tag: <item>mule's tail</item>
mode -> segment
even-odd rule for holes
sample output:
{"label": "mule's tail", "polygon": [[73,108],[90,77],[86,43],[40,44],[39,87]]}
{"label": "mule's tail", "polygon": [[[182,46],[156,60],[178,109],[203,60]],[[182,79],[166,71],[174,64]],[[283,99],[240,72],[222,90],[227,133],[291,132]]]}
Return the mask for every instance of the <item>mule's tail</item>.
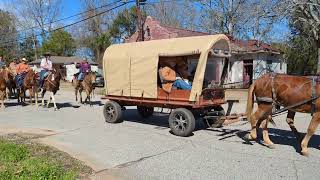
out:
{"label": "mule's tail", "polygon": [[246,111],[247,119],[250,123],[251,119],[251,116],[253,111],[254,99],[254,93],[255,85],[254,83],[249,87],[248,92],[247,104]]}

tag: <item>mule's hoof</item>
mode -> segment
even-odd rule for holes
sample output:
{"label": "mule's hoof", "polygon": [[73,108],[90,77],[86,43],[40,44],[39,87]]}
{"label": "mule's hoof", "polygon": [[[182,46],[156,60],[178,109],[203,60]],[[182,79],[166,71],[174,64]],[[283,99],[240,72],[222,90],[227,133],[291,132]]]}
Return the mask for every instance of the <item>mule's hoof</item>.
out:
{"label": "mule's hoof", "polygon": [[308,157],[309,157],[309,152],[307,151],[301,151],[301,155]]}
{"label": "mule's hoof", "polygon": [[243,138],[246,140],[252,141],[256,139],[253,138],[252,137],[250,134],[251,133],[247,133]]}
{"label": "mule's hoof", "polygon": [[275,144],[268,144],[270,145],[266,144],[267,147],[271,149],[275,149],[276,148]]}

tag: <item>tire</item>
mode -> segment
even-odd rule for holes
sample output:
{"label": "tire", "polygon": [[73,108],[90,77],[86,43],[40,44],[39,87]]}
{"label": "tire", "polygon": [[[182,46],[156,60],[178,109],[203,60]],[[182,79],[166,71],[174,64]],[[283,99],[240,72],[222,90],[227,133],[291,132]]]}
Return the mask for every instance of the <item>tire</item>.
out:
{"label": "tire", "polygon": [[191,135],[195,128],[195,118],[191,111],[187,109],[183,108],[178,108],[174,110],[173,110],[170,115],[169,118],[169,125],[173,134],[175,135],[184,137],[189,136]]}
{"label": "tire", "polygon": [[154,109],[153,107],[139,106],[137,106],[137,110],[141,117],[146,118],[147,118],[153,115]]}
{"label": "tire", "polygon": [[103,112],[104,116],[106,122],[111,123],[118,123],[122,121],[122,110],[120,105],[116,102],[112,101],[107,101],[109,102],[106,102],[103,108]]}
{"label": "tire", "polygon": [[224,122],[224,120],[220,118],[222,117],[220,116],[225,116],[225,112],[224,110],[221,106],[217,106],[219,107],[213,108],[209,113],[208,111],[208,116],[213,116],[215,117],[205,118],[203,119],[204,123],[209,127],[217,128],[222,127],[222,126]]}

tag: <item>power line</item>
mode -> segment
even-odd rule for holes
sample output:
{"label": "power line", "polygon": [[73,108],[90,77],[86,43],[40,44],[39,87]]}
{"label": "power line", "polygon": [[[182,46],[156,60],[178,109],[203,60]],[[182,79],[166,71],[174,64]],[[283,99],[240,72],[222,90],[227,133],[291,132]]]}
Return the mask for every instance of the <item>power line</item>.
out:
{"label": "power line", "polygon": [[[124,2],[123,3],[119,5],[109,9],[105,11],[103,11],[94,15],[78,21],[72,23],[55,29],[50,31],[51,32],[53,32],[66,28],[77,24],[88,20],[97,16],[99,16],[103,14],[113,10],[121,7],[127,4],[135,2],[134,0],[130,0],[132,1]],[[39,36],[43,35],[41,34],[43,33],[41,33],[31,36],[20,38],[18,38],[17,41]],[[2,47],[6,45],[7,44],[11,43],[16,42],[16,41],[16,40],[12,40],[12,41],[1,42],[0,45],[1,43],[0,47]]]}
{"label": "power line", "polygon": [[[46,23],[42,25],[44,26],[56,23],[62,21],[75,17],[77,17],[78,16],[86,13],[89,12],[100,9],[106,7],[111,6],[120,2],[124,0],[118,0],[118,1],[104,5],[101,6],[96,8],[81,12],[70,16],[59,19],[54,21],[50,23]],[[17,33],[18,33],[34,29],[38,28],[42,28],[39,25],[37,26],[35,26],[27,28],[17,31]]]}

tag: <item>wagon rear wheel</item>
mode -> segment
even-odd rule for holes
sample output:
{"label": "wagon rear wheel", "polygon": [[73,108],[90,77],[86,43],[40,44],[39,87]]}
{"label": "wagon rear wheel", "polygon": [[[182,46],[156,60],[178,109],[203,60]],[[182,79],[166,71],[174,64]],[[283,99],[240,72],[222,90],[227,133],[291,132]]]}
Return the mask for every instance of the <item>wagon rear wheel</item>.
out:
{"label": "wagon rear wheel", "polygon": [[153,107],[139,106],[137,106],[137,110],[140,115],[144,118],[147,118],[153,115],[154,109]]}
{"label": "wagon rear wheel", "polygon": [[117,123],[121,121],[122,115],[122,110],[120,105],[116,102],[112,101],[109,101],[105,103],[103,110],[104,117],[106,122],[111,123]]}
{"label": "wagon rear wheel", "polygon": [[189,136],[191,135],[195,128],[195,120],[194,116],[190,110],[183,108],[179,108],[172,111],[169,117],[169,125],[173,134],[184,137]]}

